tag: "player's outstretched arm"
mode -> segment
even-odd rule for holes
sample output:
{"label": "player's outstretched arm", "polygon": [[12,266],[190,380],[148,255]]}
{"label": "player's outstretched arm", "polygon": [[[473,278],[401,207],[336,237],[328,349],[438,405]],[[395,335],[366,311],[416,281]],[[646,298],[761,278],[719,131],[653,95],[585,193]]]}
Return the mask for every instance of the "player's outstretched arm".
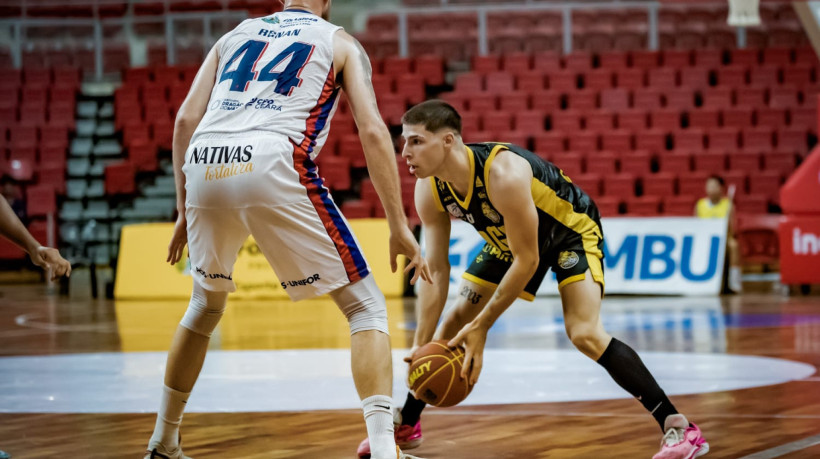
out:
{"label": "player's outstretched arm", "polygon": [[392,138],[380,115],[371,81],[372,70],[369,58],[359,42],[344,31],[338,31],[334,37],[334,63],[337,67],[338,74],[342,76],[342,87],[346,94],[356,123],[367,163],[368,172],[385,210],[385,214],[391,231],[390,250],[391,267],[394,272],[397,268],[396,258],[399,253],[408,257],[409,263],[405,272],[415,268],[415,274],[410,282],[414,284],[419,277],[430,282],[429,270],[419,247],[407,225],[407,220],[402,203],[401,190]]}
{"label": "player's outstretched arm", "polygon": [[417,326],[414,339],[414,349],[431,341],[433,337],[447,299],[450,273],[449,252],[449,244],[451,225],[449,215],[438,208],[434,200],[429,179],[421,179],[416,181],[415,196],[415,205],[422,223],[425,239],[426,258],[428,262],[433,280],[433,284],[425,283],[420,284],[420,291],[416,309]]}
{"label": "player's outstretched arm", "polygon": [[186,194],[185,185],[186,180],[182,170],[185,158],[184,157],[194,132],[204,116],[206,112],[211,92],[215,83],[216,74],[218,66],[218,42],[211,50],[200,68],[189,91],[178,112],[175,120],[173,136],[172,155],[176,192],[178,217],[175,227],[174,234],[168,248],[167,262],[174,264],[180,260],[187,241],[187,223],[185,217],[185,208]]}
{"label": "player's outstretched arm", "polygon": [[70,276],[71,266],[69,262],[62,257],[57,249],[42,246],[28,231],[16,215],[4,197],[0,197],[0,234],[22,249],[27,252],[33,263],[47,271],[47,275],[51,275],[51,280],[55,280],[61,276]]}
{"label": "player's outstretched arm", "polygon": [[465,363],[462,370],[462,377],[467,377],[472,385],[476,383],[483,364],[483,351],[488,331],[502,313],[507,310],[524,289],[536,270],[539,262],[538,235],[538,216],[531,192],[531,185],[533,177],[531,168],[525,160],[511,153],[501,152],[492,163],[487,187],[490,200],[504,218],[508,246],[513,256],[513,262],[485,307],[473,321],[465,326],[449,344],[453,347],[462,343],[465,347]]}

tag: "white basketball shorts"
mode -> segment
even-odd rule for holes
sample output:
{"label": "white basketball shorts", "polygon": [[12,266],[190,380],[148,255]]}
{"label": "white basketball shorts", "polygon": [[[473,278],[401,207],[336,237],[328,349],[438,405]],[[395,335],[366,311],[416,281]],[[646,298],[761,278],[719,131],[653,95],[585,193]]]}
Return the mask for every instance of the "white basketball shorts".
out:
{"label": "white basketball shorts", "polygon": [[234,291],[233,267],[240,249],[248,236],[252,235],[290,297],[295,300],[321,295],[366,277],[370,270],[358,243],[345,219],[332,199],[308,152],[286,140],[271,136],[248,138],[232,138],[210,135],[192,142],[186,153],[183,170],[186,180],[186,210],[189,252],[192,274],[202,287],[214,291]]}

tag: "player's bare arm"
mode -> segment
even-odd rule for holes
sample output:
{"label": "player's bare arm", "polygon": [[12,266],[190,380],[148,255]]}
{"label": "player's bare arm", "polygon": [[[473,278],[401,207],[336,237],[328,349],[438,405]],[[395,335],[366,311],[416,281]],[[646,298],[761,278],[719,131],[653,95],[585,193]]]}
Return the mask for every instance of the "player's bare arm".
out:
{"label": "player's bare arm", "polygon": [[172,155],[176,192],[178,218],[175,227],[174,234],[168,248],[167,262],[175,265],[182,257],[182,253],[187,241],[187,225],[185,217],[185,203],[186,199],[185,176],[182,172],[182,167],[184,163],[184,156],[194,132],[205,114],[214,84],[218,67],[218,43],[211,50],[200,68],[193,82],[190,90],[182,104],[176,116],[173,135]]}
{"label": "player's bare arm", "polygon": [[502,313],[506,311],[523,290],[537,269],[539,258],[537,229],[538,225],[537,211],[531,193],[532,171],[530,165],[523,159],[513,154],[501,151],[491,165],[489,176],[488,193],[491,201],[504,218],[508,246],[513,256],[513,262],[499,284],[495,292],[478,316],[464,327],[455,338],[450,341],[451,346],[465,344],[465,364],[462,370],[462,377],[467,377],[472,385],[476,383],[482,367],[484,345],[488,331]]}
{"label": "player's bare arm", "polygon": [[359,42],[344,31],[338,31],[334,38],[334,65],[337,69],[337,75],[341,75],[341,85],[346,94],[358,129],[370,177],[383,205],[391,233],[390,250],[391,267],[394,272],[397,268],[396,258],[398,254],[405,254],[410,260],[404,272],[417,269],[410,283],[415,283],[419,277],[429,282],[430,278],[429,270],[418,245],[407,225],[407,220],[402,203],[400,183],[392,139],[389,132],[380,115],[371,81],[372,70],[369,58]]}
{"label": "player's bare arm", "polygon": [[414,348],[422,345],[431,341],[447,300],[450,274],[449,251],[449,244],[451,225],[449,215],[439,209],[434,200],[429,180],[421,179],[416,181],[415,196],[415,205],[420,218],[425,236],[426,259],[428,263],[433,280],[433,284],[422,283],[420,287],[418,306],[416,310],[417,326],[414,339]]}
{"label": "player's bare arm", "polygon": [[37,241],[25,227],[4,197],[0,196],[0,235],[8,239],[27,253],[34,264],[44,269],[53,281],[64,275],[69,277],[71,272],[71,264],[62,257],[57,249],[43,246]]}

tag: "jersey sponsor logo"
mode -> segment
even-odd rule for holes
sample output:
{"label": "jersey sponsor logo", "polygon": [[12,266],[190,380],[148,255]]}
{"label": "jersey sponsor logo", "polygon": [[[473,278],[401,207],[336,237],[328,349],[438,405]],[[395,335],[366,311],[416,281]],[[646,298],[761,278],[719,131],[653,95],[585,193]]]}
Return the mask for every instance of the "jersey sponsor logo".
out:
{"label": "jersey sponsor logo", "polygon": [[242,107],[244,105],[239,100],[231,99],[215,99],[211,104],[209,108],[211,110],[217,110],[234,111]]}
{"label": "jersey sponsor logo", "polygon": [[317,273],[304,279],[296,280],[281,282],[281,286],[285,289],[289,287],[297,287],[301,286],[310,285],[320,280],[320,275]]}
{"label": "jersey sponsor logo", "polygon": [[269,38],[279,38],[286,37],[297,36],[301,33],[301,29],[297,29],[279,32],[273,30],[261,29],[258,31],[258,35],[263,36]]}
{"label": "jersey sponsor logo", "polygon": [[559,254],[558,261],[558,265],[563,269],[570,269],[576,266],[580,259],[577,253],[573,251],[564,251]]}
{"label": "jersey sponsor logo", "polygon": [[[492,257],[508,263],[512,262],[512,253],[508,251],[504,251],[492,244],[486,244],[481,248],[482,252],[487,253],[492,256]],[[483,257],[480,254],[479,257]]]}
{"label": "jersey sponsor logo", "polygon": [[211,181],[223,179],[253,172],[254,164],[252,160],[253,145],[236,145],[234,146],[225,146],[195,147],[189,158],[189,163],[194,164],[203,164],[207,165],[205,171],[204,181]]}
{"label": "jersey sponsor logo", "polygon": [[491,221],[496,224],[500,223],[502,217],[486,202],[482,202],[481,205],[483,214]]}
{"label": "jersey sponsor logo", "polygon": [[262,21],[271,24],[278,24],[280,23],[280,19],[276,16],[275,16],[271,18],[262,18]]}
{"label": "jersey sponsor logo", "polygon": [[235,145],[233,146],[217,146],[195,147],[192,152],[189,158],[189,163],[194,164],[242,163],[251,162],[253,145]]}
{"label": "jersey sponsor logo", "polygon": [[225,275],[221,273],[208,273],[201,268],[197,266],[195,269],[197,273],[204,278],[215,279],[221,279],[232,280],[232,274]]}
{"label": "jersey sponsor logo", "polygon": [[246,108],[252,108],[262,110],[282,111],[283,106],[276,103],[275,99],[265,99],[253,98],[243,106]]}

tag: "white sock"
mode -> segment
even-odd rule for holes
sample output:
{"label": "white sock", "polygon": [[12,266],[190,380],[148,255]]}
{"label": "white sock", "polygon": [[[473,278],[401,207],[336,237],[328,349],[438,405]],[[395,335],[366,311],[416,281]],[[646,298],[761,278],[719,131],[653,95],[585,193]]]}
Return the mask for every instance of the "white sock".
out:
{"label": "white sock", "polygon": [[175,451],[179,446],[178,440],[179,436],[179,427],[181,423],[184,409],[191,392],[186,393],[180,392],[166,386],[164,386],[154,431],[149,444],[154,446],[158,443],[165,447],[167,451]]}
{"label": "white sock", "polygon": [[371,455],[372,459],[392,459],[396,457],[396,446],[394,436],[393,413],[393,403],[391,397],[384,395],[375,395],[362,400],[362,403],[371,451]]}

